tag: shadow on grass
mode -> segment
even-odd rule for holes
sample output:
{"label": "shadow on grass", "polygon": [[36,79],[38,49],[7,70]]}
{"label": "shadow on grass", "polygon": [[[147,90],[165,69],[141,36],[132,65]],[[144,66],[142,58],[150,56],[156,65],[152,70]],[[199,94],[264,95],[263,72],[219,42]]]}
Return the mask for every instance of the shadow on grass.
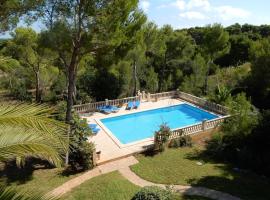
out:
{"label": "shadow on grass", "polygon": [[195,196],[191,195],[193,196],[187,195],[183,195],[181,199],[184,200],[211,200],[208,198],[199,196]]}
{"label": "shadow on grass", "polygon": [[269,200],[270,198],[268,191],[270,189],[266,189],[266,186],[262,186],[259,188],[255,185],[254,187],[254,183],[248,186],[248,182],[246,182],[238,178],[233,177],[235,178],[230,179],[225,177],[213,176],[207,176],[197,180],[199,179],[191,179],[187,181],[193,186],[200,186],[213,189],[219,191],[225,192],[240,198],[247,200],[255,200],[253,199],[260,200]]}
{"label": "shadow on grass", "polygon": [[218,160],[211,159],[204,151],[200,150],[196,150],[190,153],[185,156],[185,158],[190,160],[199,161],[206,163],[216,164],[215,168],[219,169],[221,174],[216,176],[206,176],[199,179],[188,179],[187,181],[190,185],[195,186],[200,186],[210,188],[215,190],[222,191],[241,198],[248,200],[254,200],[252,199],[261,200],[270,200],[270,195],[269,191],[270,187],[270,180],[251,172],[247,170],[235,168],[231,164],[222,162]]}
{"label": "shadow on grass", "polygon": [[34,170],[41,169],[49,169],[53,167],[46,161],[44,161],[37,159],[32,159],[26,161],[24,166],[20,167],[17,166],[15,161],[11,161],[6,163],[1,167],[0,172],[0,182],[4,182],[7,185],[9,185],[13,183],[23,184],[33,179],[33,174]]}
{"label": "shadow on grass", "polygon": [[65,168],[61,173],[58,174],[61,176],[66,176],[66,177],[80,173],[84,172],[85,170],[82,169],[84,168],[76,168],[76,169],[69,167]]}
{"label": "shadow on grass", "polygon": [[154,157],[154,156],[162,153],[163,152],[153,150],[152,148],[148,148],[148,149],[140,154],[144,155],[146,157]]}
{"label": "shadow on grass", "polygon": [[199,149],[195,149],[191,152],[186,154],[184,158],[187,159],[192,160],[196,160],[196,161],[200,160],[204,162],[213,163],[217,163],[217,160],[215,160],[211,158],[209,157],[211,156],[208,156],[205,150]]}

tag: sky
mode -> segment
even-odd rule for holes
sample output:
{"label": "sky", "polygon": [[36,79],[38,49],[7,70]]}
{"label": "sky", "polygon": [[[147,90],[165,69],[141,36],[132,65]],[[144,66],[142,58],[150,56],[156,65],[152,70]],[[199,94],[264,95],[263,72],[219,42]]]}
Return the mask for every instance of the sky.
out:
{"label": "sky", "polygon": [[224,26],[228,26],[237,22],[241,24],[248,23],[256,25],[265,24],[270,24],[270,1],[268,0],[140,0],[139,6],[147,15],[149,20],[154,22],[160,26],[162,26],[165,24],[169,24],[176,29],[183,28],[198,26],[204,26],[210,24],[216,23],[220,23]]}
{"label": "sky", "polygon": [[[204,26],[210,24],[216,23],[220,23],[224,26],[228,26],[237,22],[241,24],[247,23],[256,25],[265,24],[270,24],[270,0],[140,0],[139,7],[144,11],[147,16],[149,21],[153,21],[160,27],[166,24],[170,24],[173,28],[178,29],[199,26]],[[37,22],[32,25],[33,29],[40,31],[44,27],[41,23]],[[8,33],[0,35],[0,38],[5,38],[10,37]],[[18,25],[22,26],[24,24],[22,22]]]}

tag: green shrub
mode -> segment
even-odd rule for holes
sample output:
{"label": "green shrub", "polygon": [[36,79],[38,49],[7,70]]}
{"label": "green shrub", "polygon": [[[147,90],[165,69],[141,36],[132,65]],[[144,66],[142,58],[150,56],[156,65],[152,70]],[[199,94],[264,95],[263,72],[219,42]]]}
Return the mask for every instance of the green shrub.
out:
{"label": "green shrub", "polygon": [[[88,137],[92,135],[91,129],[89,128],[87,123],[85,119],[84,120],[80,119],[78,115],[74,113],[73,114],[73,120],[71,126],[71,130],[70,137],[71,135],[70,144],[69,163],[73,171],[74,170],[85,170],[90,169],[94,167],[93,162],[93,152],[95,148],[93,143],[88,142]],[[66,102],[59,102],[56,109],[58,113],[58,115],[56,115],[56,119],[63,121],[65,120],[66,104]]]}
{"label": "green shrub", "polygon": [[161,124],[163,125],[160,125],[160,129],[159,130],[155,132],[154,141],[154,150],[156,151],[163,152],[165,150],[169,137],[171,133],[171,131],[169,127],[165,124]]}
{"label": "green shrub", "polygon": [[17,80],[19,81],[16,81],[14,79],[12,87],[10,87],[10,94],[16,98],[17,100],[24,101],[31,101],[32,97],[31,93],[27,91],[26,85],[23,81]]}
{"label": "green shrub", "polygon": [[49,92],[45,92],[42,98],[42,101],[45,102],[49,102],[53,104],[56,104],[58,100],[58,98],[55,92],[53,91],[47,91]]}
{"label": "green shrub", "polygon": [[226,145],[223,141],[223,133],[221,132],[217,132],[210,138],[212,139],[206,142],[206,147],[208,155],[209,155],[218,159],[222,159],[223,158]]}
{"label": "green shrub", "polygon": [[71,149],[69,157],[69,162],[71,166],[74,170],[80,169],[81,170],[86,170],[91,169],[94,167],[93,162],[93,157],[94,144],[87,141],[89,136],[91,136],[92,133],[90,128],[89,128],[87,123],[85,119],[80,119],[77,115],[73,114],[73,121],[71,127],[71,135],[72,137],[70,141],[70,145]]}
{"label": "green shrub", "polygon": [[182,136],[181,136],[177,138],[170,140],[169,145],[170,148],[187,147],[191,147],[192,145],[192,140],[190,136],[186,135]]}
{"label": "green shrub", "polygon": [[138,191],[132,199],[133,200],[173,200],[174,198],[173,194],[170,190],[166,190],[156,186],[149,186],[142,188],[139,192]]}

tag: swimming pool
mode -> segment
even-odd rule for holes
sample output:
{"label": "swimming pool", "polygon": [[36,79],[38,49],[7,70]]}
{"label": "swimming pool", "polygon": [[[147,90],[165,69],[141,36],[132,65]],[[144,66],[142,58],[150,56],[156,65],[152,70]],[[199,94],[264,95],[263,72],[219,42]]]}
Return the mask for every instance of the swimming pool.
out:
{"label": "swimming pool", "polygon": [[99,120],[104,124],[106,128],[110,130],[115,137],[123,144],[127,144],[133,142],[153,137],[155,131],[157,131],[162,123],[166,123],[171,129],[181,128],[182,127],[192,125],[201,122],[206,119],[207,120],[218,118],[218,116],[188,104],[181,104],[178,105],[139,112],[113,117],[106,118]]}

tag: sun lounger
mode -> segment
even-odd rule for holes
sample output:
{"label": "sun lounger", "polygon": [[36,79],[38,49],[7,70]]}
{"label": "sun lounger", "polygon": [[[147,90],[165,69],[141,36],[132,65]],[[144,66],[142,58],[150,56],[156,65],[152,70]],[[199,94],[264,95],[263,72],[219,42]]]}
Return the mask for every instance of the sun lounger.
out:
{"label": "sun lounger", "polygon": [[97,108],[98,110],[99,111],[103,113],[104,113],[108,114],[112,112],[111,108],[109,107],[111,106],[106,105],[108,106],[100,106]]}
{"label": "sun lounger", "polygon": [[134,102],[128,102],[128,104],[126,108],[126,110],[131,110],[133,108],[134,104]]}
{"label": "sun lounger", "polygon": [[89,128],[92,128],[90,129],[95,128],[97,127],[97,124],[88,124]]}
{"label": "sun lounger", "polygon": [[118,107],[110,105],[105,105],[107,106],[99,106],[97,109],[101,112],[108,114],[114,112],[118,112],[120,109]]}
{"label": "sun lounger", "polygon": [[93,134],[97,134],[100,130],[99,126],[96,124],[88,124],[88,125],[91,130]]}
{"label": "sun lounger", "polygon": [[134,108],[137,109],[140,105],[140,101],[138,100],[134,102]]}
{"label": "sun lounger", "polygon": [[100,130],[100,128],[96,128],[98,127],[91,129],[92,131],[92,133],[97,134]]}
{"label": "sun lounger", "polygon": [[120,109],[119,108],[115,106],[111,106],[111,111],[114,112],[114,113],[119,111]]}

